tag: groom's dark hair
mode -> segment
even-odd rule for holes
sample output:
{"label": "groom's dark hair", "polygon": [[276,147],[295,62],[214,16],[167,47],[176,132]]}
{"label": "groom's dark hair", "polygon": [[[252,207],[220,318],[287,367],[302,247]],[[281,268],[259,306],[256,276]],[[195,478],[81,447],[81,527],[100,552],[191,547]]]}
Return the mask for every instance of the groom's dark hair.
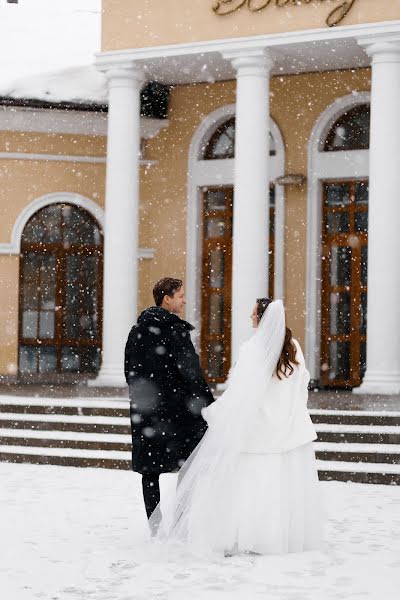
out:
{"label": "groom's dark hair", "polygon": [[165,295],[172,297],[178,290],[180,290],[183,284],[182,280],[174,278],[168,277],[164,277],[155,284],[153,290],[153,295],[156,306],[161,307]]}

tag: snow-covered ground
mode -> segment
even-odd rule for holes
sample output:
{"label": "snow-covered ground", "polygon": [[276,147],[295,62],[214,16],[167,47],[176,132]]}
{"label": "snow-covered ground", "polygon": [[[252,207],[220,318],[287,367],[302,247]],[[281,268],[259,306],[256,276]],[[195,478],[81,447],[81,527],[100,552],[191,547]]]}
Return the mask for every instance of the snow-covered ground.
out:
{"label": "snow-covered ground", "polygon": [[[179,549],[167,552],[163,547],[149,542],[140,486],[140,477],[130,472],[0,463],[0,536],[1,541],[0,574],[1,597],[10,600],[190,600],[204,599],[249,600],[258,598],[277,600],[397,600],[400,596],[400,488],[337,482],[322,483],[328,514],[324,551],[286,556],[265,557],[243,556],[230,558],[218,557],[213,560],[194,557]],[[175,475],[165,475],[161,485],[173,485]]]}

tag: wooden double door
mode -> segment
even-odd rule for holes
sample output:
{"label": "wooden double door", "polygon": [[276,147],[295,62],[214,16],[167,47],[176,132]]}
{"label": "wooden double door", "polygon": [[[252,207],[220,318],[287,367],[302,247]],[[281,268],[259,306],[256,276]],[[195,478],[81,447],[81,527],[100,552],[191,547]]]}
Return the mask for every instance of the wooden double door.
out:
{"label": "wooden double door", "polygon": [[322,261],[321,318],[321,368],[320,381],[323,386],[337,388],[352,388],[360,385],[366,368],[367,281],[368,259],[368,181],[332,181],[323,183]]}
{"label": "wooden double door", "polygon": [[[209,382],[214,383],[224,382],[227,378],[231,362],[231,306],[232,272],[232,240],[234,191],[232,187],[222,188],[218,187],[203,189],[203,251],[201,300],[202,304],[201,349],[202,366]],[[269,276],[269,295],[273,296],[275,241],[275,189],[272,185],[270,189]]]}

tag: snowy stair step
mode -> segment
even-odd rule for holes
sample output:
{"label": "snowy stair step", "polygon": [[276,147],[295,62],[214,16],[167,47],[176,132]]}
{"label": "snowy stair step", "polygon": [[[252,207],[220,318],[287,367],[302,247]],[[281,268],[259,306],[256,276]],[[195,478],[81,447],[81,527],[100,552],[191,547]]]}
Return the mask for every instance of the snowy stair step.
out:
{"label": "snowy stair step", "polygon": [[400,464],[350,462],[342,461],[333,461],[317,460],[317,466],[320,480],[326,480],[349,481],[371,484],[400,485]]}
{"label": "snowy stair step", "polygon": [[317,458],[325,461],[329,461],[333,460],[338,461],[374,463],[379,463],[400,464],[400,445],[396,444],[378,444],[334,442],[315,442],[314,446]]}
{"label": "snowy stair step", "polygon": [[104,399],[59,398],[55,399],[45,398],[27,398],[25,397],[15,398],[8,396],[0,396],[0,414],[4,413],[29,414],[55,414],[74,415],[97,416],[112,416],[129,417],[129,399],[108,398]]}

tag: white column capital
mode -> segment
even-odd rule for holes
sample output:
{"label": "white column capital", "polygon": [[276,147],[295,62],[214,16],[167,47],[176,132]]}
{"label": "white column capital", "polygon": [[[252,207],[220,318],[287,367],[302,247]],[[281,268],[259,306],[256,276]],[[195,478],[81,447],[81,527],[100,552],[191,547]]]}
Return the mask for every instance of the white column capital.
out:
{"label": "white column capital", "polygon": [[380,63],[400,62],[400,34],[392,34],[390,35],[386,35],[371,37],[363,37],[358,39],[358,44],[364,48],[369,56],[373,58],[373,64]]}
{"label": "white column capital", "polygon": [[229,51],[222,52],[223,57],[231,61],[232,65],[236,71],[238,76],[249,75],[254,76],[269,76],[271,70],[274,65],[270,49],[265,47],[256,47],[258,48]]}
{"label": "white column capital", "polygon": [[100,71],[104,73],[107,79],[109,88],[116,87],[141,88],[146,80],[145,69],[135,61],[131,60],[106,61],[99,58],[96,63],[96,68]]}

